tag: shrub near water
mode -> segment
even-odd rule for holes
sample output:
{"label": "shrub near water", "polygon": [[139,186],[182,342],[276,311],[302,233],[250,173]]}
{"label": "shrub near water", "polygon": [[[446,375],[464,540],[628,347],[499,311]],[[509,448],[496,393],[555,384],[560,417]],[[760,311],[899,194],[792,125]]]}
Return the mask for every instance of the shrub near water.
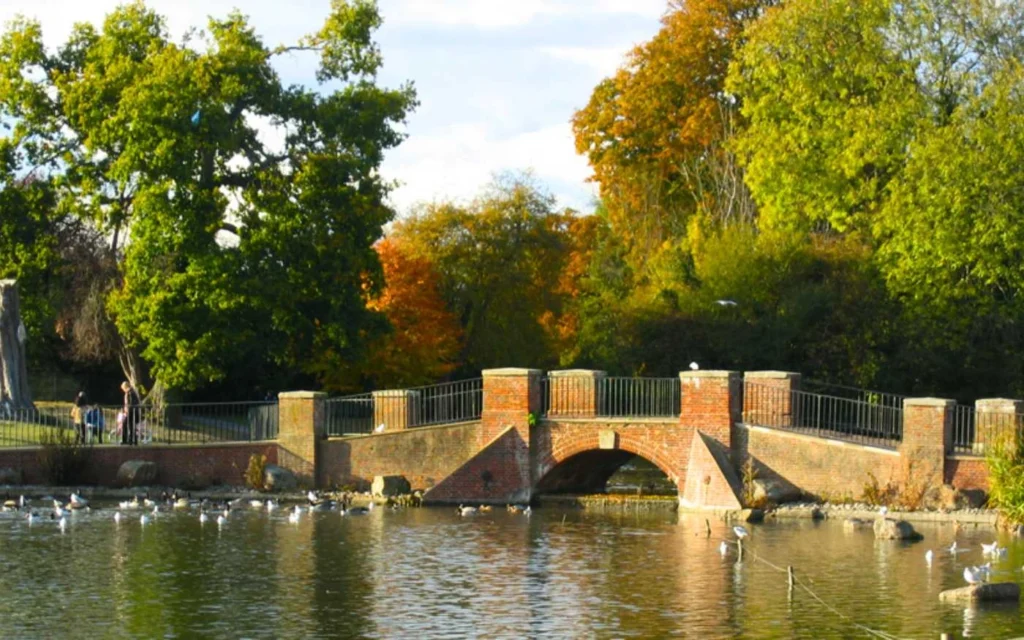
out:
{"label": "shrub near water", "polygon": [[247,486],[254,489],[263,491],[265,488],[264,477],[267,459],[265,455],[252,454],[250,458],[244,478]]}
{"label": "shrub near water", "polygon": [[57,429],[50,433],[45,434],[41,439],[42,447],[38,455],[41,468],[48,483],[52,485],[66,485],[81,484],[86,470],[90,463],[92,452],[91,446],[78,442],[71,431],[63,429]]}
{"label": "shrub near water", "polygon": [[990,504],[998,509],[1002,518],[1014,524],[1024,523],[1024,443],[1018,434],[1008,434],[1007,436],[997,439],[986,456],[989,473],[990,492],[989,497]]}

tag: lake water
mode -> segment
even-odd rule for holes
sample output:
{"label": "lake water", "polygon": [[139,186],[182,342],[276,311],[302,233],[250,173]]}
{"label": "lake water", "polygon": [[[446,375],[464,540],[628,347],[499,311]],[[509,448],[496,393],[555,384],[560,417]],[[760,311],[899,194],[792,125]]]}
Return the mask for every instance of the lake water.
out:
{"label": "lake water", "polygon": [[[143,528],[136,513],[115,525],[110,508],[74,514],[65,534],[49,519],[30,526],[17,514],[0,513],[0,637],[418,638],[655,638],[659,637],[840,638],[870,637],[853,622],[899,637],[938,638],[941,632],[991,639],[1024,635],[1024,622],[1018,606],[969,609],[938,603],[939,591],[963,585],[962,566],[981,563],[980,542],[994,539],[991,529],[971,529],[955,534],[960,546],[972,549],[955,560],[939,551],[930,570],[924,560],[925,549],[945,547],[955,538],[952,525],[918,526],[927,539],[915,544],[876,542],[870,532],[846,532],[839,522],[788,521],[752,526],[742,562],[732,547],[724,558],[718,547],[730,527],[714,521],[712,538],[704,536],[704,518],[648,513],[603,514],[545,508],[528,517],[499,511],[461,519],[452,509],[424,508],[342,517],[337,513],[305,514],[298,524],[289,523],[285,512],[235,511],[220,529],[215,523],[200,524],[195,513],[167,512]],[[788,592],[786,577],[761,559],[779,566],[794,565],[800,578],[840,614],[831,612],[805,591]],[[1021,581],[1024,544],[1007,539],[1010,556],[996,565],[1006,579]]]}

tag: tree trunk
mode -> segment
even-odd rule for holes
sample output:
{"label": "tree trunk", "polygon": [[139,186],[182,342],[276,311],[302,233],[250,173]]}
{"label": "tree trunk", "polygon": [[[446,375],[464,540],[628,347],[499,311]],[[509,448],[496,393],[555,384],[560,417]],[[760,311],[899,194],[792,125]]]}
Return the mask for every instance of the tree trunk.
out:
{"label": "tree trunk", "polygon": [[20,309],[17,285],[14,280],[0,280],[0,414],[15,410],[34,409],[28,381],[25,352],[26,333],[20,317]]}

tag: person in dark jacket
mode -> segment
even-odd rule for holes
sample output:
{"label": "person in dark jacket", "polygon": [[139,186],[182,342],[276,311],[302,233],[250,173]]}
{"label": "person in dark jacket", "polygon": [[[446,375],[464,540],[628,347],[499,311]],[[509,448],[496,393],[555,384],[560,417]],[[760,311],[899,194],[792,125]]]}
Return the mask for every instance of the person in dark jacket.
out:
{"label": "person in dark jacket", "polygon": [[138,394],[127,380],[121,384],[121,389],[124,393],[123,410],[124,417],[121,432],[121,445],[138,445],[138,436],[137,432],[141,402]]}

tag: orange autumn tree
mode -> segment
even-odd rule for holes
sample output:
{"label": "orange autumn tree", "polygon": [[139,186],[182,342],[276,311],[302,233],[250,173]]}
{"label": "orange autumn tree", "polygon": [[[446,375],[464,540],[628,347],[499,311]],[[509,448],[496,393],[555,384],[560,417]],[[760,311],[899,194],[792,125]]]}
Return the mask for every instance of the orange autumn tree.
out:
{"label": "orange autumn tree", "polygon": [[685,236],[690,215],[706,208],[713,218],[717,207],[705,200],[716,197],[713,192],[742,189],[722,143],[736,126],[737,106],[735,99],[724,94],[723,88],[730,61],[743,36],[744,28],[778,0],[671,0],[658,34],[651,40],[636,47],[616,74],[596,85],[588,105],[575,114],[573,122],[577,151],[587,156],[614,231],[626,243],[633,265],[641,267],[669,241]]}
{"label": "orange autumn tree", "polygon": [[439,294],[437,274],[429,260],[419,256],[414,256],[403,250],[401,242],[393,238],[385,238],[376,244],[385,279],[385,287],[380,295],[368,301],[368,307],[384,314],[393,329],[370,348],[364,372],[376,388],[397,388],[433,383],[450,373],[456,366],[455,360],[460,349],[462,333],[459,324],[453,314],[449,312]]}

